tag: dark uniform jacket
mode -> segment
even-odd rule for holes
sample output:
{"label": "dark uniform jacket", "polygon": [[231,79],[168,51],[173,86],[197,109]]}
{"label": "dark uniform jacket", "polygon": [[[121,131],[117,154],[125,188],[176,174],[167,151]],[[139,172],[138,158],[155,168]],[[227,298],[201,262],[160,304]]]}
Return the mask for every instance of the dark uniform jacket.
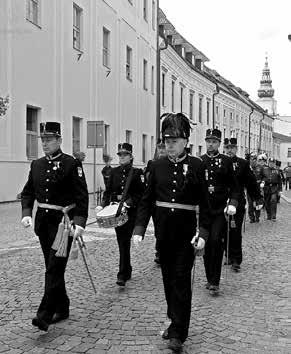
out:
{"label": "dark uniform jacket", "polygon": [[249,162],[246,160],[236,156],[232,158],[234,174],[238,182],[239,188],[239,206],[244,207],[246,201],[245,196],[245,188],[252,199],[259,202],[262,198],[260,193],[260,189],[255,175],[250,168]]}
{"label": "dark uniform jacket", "polygon": [[[75,224],[85,227],[88,214],[88,194],[86,181],[83,170],[79,161],[59,150],[51,158],[45,157],[32,161],[30,170],[28,180],[21,194],[22,210],[22,217],[27,216],[31,216],[35,199],[40,203],[52,204],[65,207],[71,204],[75,203],[76,207],[69,212],[70,218],[74,220]],[[41,223],[42,217],[40,216],[49,213],[61,213],[53,210],[43,209],[39,209],[38,212],[37,222]]]}
{"label": "dark uniform jacket", "polygon": [[152,212],[154,213],[155,225],[155,234],[158,240],[169,240],[175,242],[191,241],[192,237],[194,236],[197,222],[195,209],[194,211],[176,208],[169,208],[156,206],[156,201],[189,205],[200,205],[199,227],[200,231],[200,236],[206,240],[208,236],[209,221],[208,204],[206,198],[206,186],[203,173],[202,162],[200,159],[188,155],[181,161],[176,163],[165,157],[152,162],[147,187],[139,206],[135,227],[134,234],[144,236]]}
{"label": "dark uniform jacket", "polygon": [[[108,205],[112,202],[120,202],[129,172],[133,164],[128,164],[124,166],[121,165],[112,169],[110,175],[108,182],[107,187],[103,195],[102,206],[104,207]],[[133,167],[133,173],[131,181],[125,200],[126,204],[130,206],[129,211],[129,216],[137,207],[139,202],[144,191],[144,182],[143,170]]]}
{"label": "dark uniform jacket", "polygon": [[282,183],[280,173],[277,169],[272,167],[266,166],[264,166],[262,170],[262,179],[265,183],[264,190],[266,192],[275,193],[279,191],[282,191]]}
{"label": "dark uniform jacket", "polygon": [[210,211],[212,215],[217,215],[224,212],[224,208],[227,206],[227,202],[229,198],[229,204],[236,206],[238,205],[239,193],[239,189],[237,181],[234,175],[233,167],[231,158],[223,154],[217,153],[216,155],[212,156],[205,154],[201,156],[201,158],[204,164],[204,177],[206,181],[208,189],[208,194],[210,205]]}

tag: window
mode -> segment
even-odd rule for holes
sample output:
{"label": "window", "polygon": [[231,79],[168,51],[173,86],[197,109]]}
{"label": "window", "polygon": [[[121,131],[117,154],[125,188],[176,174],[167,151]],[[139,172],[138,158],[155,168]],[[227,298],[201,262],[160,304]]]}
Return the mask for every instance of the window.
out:
{"label": "window", "polygon": [[202,154],[202,147],[200,144],[198,147],[198,156],[201,156]]}
{"label": "window", "polygon": [[162,73],[162,105],[164,108],[165,104],[165,73]]}
{"label": "window", "polygon": [[81,120],[81,119],[77,117],[73,117],[73,121],[72,136],[72,147],[73,153],[77,152],[81,150],[80,142]]}
{"label": "window", "polygon": [[126,143],[127,143],[131,144],[132,142],[132,131],[128,130],[126,130]]}
{"label": "window", "polygon": [[207,125],[211,124],[210,123],[210,102],[211,101],[207,100]]}
{"label": "window", "polygon": [[39,26],[40,22],[40,0],[26,0],[26,19],[34,24]]}
{"label": "window", "polygon": [[154,86],[155,82],[154,82],[155,80],[154,79],[155,77],[154,66],[152,66],[151,73],[151,94],[154,94]]}
{"label": "window", "polygon": [[110,31],[103,27],[103,65],[109,68],[110,68]]}
{"label": "window", "polygon": [[287,157],[290,158],[291,156],[291,148],[288,148]]}
{"label": "window", "polygon": [[37,129],[38,123],[38,109],[33,107],[27,106],[26,111],[26,155],[28,159],[36,159],[38,156],[38,138],[37,140],[38,133]]}
{"label": "window", "polygon": [[143,0],[143,17],[146,22],[148,19],[148,7],[147,0]]}
{"label": "window", "polygon": [[193,144],[190,144],[189,147],[189,152],[192,156],[193,154]]}
{"label": "window", "polygon": [[146,161],[147,155],[146,157],[147,153],[146,149],[147,141],[147,135],[143,134],[142,137],[142,162],[145,163]]}
{"label": "window", "polygon": [[147,60],[144,59],[143,62],[143,86],[144,90],[147,90],[147,67],[148,65]]}
{"label": "window", "polygon": [[78,49],[76,50],[81,50],[81,25],[82,9],[75,4],[73,4],[73,48]]}
{"label": "window", "polygon": [[183,99],[184,89],[182,85],[180,88],[180,111],[183,112]]}
{"label": "window", "polygon": [[203,96],[199,95],[199,113],[198,118],[200,123],[202,123],[202,112],[203,114],[202,110]]}
{"label": "window", "polygon": [[189,117],[192,121],[193,119],[193,105],[194,93],[192,92],[190,92],[189,99]]}
{"label": "window", "polygon": [[132,50],[128,45],[126,48],[126,78],[131,81],[132,79]]}
{"label": "window", "polygon": [[103,154],[106,155],[110,155],[110,148],[109,150],[110,142],[110,125],[105,124],[104,139],[104,143]]}
{"label": "window", "polygon": [[233,118],[233,114],[234,113],[230,112],[230,120],[234,119]]}
{"label": "window", "polygon": [[155,0],[152,0],[152,29],[155,30],[156,26],[156,14],[155,16],[156,9],[156,5]]}
{"label": "window", "polygon": [[172,106],[171,107],[173,113],[175,110],[175,82],[176,81],[172,80],[171,87],[171,91],[172,103],[171,101]]}

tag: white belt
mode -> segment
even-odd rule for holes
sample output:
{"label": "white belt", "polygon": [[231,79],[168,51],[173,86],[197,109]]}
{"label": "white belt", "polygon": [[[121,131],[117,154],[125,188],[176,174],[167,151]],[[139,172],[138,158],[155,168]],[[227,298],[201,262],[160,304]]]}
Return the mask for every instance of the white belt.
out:
{"label": "white belt", "polygon": [[77,206],[75,205],[77,204],[71,204],[65,207],[56,205],[49,204],[37,202],[38,207],[40,208],[56,210],[61,211],[65,214],[66,214],[72,209]]}
{"label": "white belt", "polygon": [[190,205],[186,204],[174,203],[170,202],[156,201],[156,206],[176,209],[182,209],[186,210],[195,211],[196,209],[196,205]]}

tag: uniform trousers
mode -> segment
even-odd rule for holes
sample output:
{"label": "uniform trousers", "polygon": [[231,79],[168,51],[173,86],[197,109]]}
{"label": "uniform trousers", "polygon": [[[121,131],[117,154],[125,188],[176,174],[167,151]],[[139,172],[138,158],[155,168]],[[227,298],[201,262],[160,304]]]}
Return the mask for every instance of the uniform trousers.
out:
{"label": "uniform trousers", "polygon": [[256,208],[254,206],[254,200],[249,196],[251,195],[247,194],[248,204],[248,213],[250,221],[259,221],[260,215],[260,210],[256,210]]}
{"label": "uniform trousers", "polygon": [[134,227],[135,215],[129,215],[128,221],[124,224],[120,226],[115,228],[119,250],[119,269],[117,277],[125,281],[131,278],[132,269],[130,255],[131,239]]}
{"label": "uniform trousers", "polygon": [[193,266],[194,256],[194,252],[193,247],[190,242],[186,240],[178,243],[163,240],[159,242],[160,260],[165,294],[167,305],[167,316],[172,321],[168,329],[169,338],[178,338],[183,342],[187,339],[191,312],[191,301],[192,297],[191,288],[191,271]]}
{"label": "uniform trousers", "polygon": [[223,213],[219,213],[221,214],[211,216],[211,220],[210,231],[208,239],[205,246],[204,263],[207,281],[212,285],[218,286],[220,281],[221,272],[223,255],[224,249],[224,243],[226,239],[227,225],[225,217]]}
{"label": "uniform trousers", "polygon": [[43,210],[37,212],[35,222],[35,231],[40,241],[40,243],[44,257],[46,270],[45,273],[45,288],[43,297],[37,311],[37,316],[49,324],[55,312],[56,313],[68,313],[70,302],[66,290],[64,276],[72,241],[72,237],[69,237],[68,242],[67,257],[55,257],[56,251],[51,248],[57,232],[59,223],[60,223],[63,216],[62,212],[49,210],[49,212],[45,215]]}
{"label": "uniform trousers", "polygon": [[264,188],[264,194],[265,206],[267,214],[268,219],[276,218],[277,208],[277,197],[278,193],[277,189],[272,188],[267,186],[267,187]]}
{"label": "uniform trousers", "polygon": [[[240,265],[242,261],[242,227],[244,219],[245,211],[245,203],[242,204],[244,205],[239,205],[238,207],[235,215],[230,218],[233,218],[235,222],[235,226],[233,228],[230,222],[230,226],[229,231],[230,231],[229,238],[229,259],[231,263],[235,263],[239,265]],[[226,241],[225,243],[225,249],[226,247]]]}

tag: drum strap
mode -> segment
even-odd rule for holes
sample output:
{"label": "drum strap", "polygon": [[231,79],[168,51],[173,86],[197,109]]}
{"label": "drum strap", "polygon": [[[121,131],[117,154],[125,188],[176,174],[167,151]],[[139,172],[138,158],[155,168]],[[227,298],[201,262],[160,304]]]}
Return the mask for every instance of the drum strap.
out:
{"label": "drum strap", "polygon": [[122,196],[120,201],[119,206],[116,213],[116,217],[118,217],[121,213],[122,208],[128,191],[133,175],[133,167],[131,167],[131,168],[128,175],[126,182],[125,187],[123,191]]}

